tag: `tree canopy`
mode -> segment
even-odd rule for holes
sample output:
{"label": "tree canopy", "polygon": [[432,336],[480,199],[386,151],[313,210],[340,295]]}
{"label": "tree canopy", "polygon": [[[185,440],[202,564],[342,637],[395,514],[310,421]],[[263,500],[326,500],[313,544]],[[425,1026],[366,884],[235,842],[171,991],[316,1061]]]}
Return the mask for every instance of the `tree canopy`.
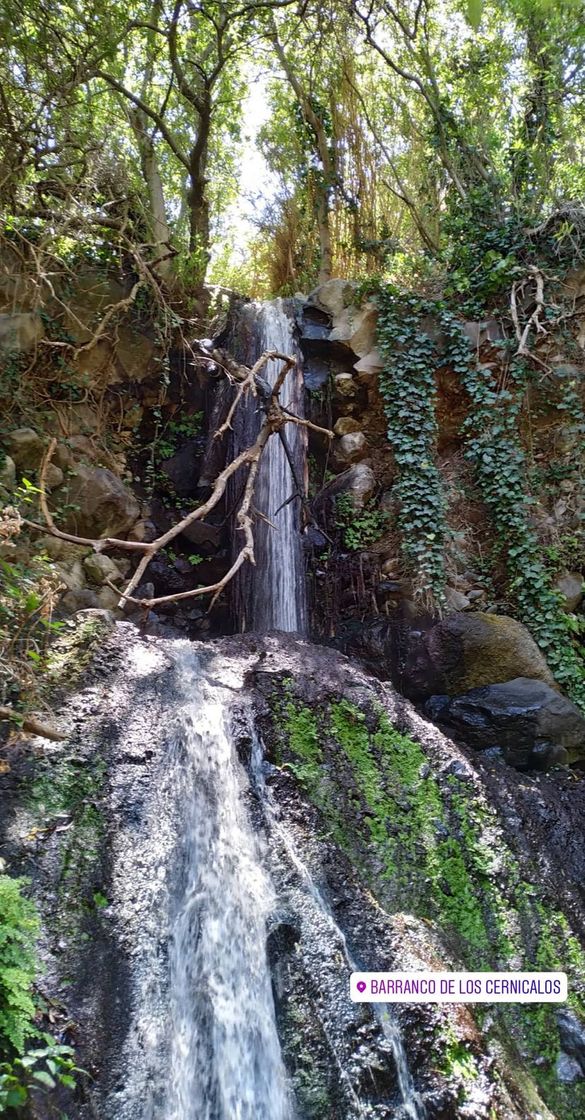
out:
{"label": "tree canopy", "polygon": [[[99,0],[61,0],[52,4],[5,1],[0,19],[5,48],[0,66],[0,194],[5,234],[18,249],[35,252],[40,274],[47,280],[81,250],[105,258],[135,253],[159,282],[201,286],[214,256],[213,279],[263,293],[292,292],[335,274],[436,277],[448,266],[455,279],[466,230],[537,225],[582,196],[585,184],[583,99],[584,5],[576,0],[330,0],[322,4],[284,0],[198,0],[134,0],[129,4]],[[228,218],[238,200],[241,162],[255,159],[266,183],[256,191],[255,231],[236,225],[240,264],[229,263]],[[253,118],[260,90],[267,104],[260,128]],[[556,231],[559,239],[574,237],[569,215]]]}

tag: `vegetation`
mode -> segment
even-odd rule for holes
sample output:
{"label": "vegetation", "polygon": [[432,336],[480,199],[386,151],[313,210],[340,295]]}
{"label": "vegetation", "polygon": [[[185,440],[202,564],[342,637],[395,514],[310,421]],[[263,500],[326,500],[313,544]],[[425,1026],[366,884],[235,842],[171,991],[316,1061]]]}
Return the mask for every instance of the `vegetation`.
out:
{"label": "vegetation", "polygon": [[[537,867],[519,859],[504,835],[495,812],[477,785],[471,791],[449,767],[438,767],[436,758],[414,739],[397,731],[381,708],[355,704],[334,696],[317,708],[297,701],[291,681],[285,684],[285,704],[276,688],[273,707],[279,761],[292,771],[322,815],[324,829],[349,856],[353,865],[389,913],[408,913],[431,922],[442,943],[446,968],[557,970],[569,972],[569,1005],[581,1016],[585,1010],[585,953],[567,918],[545,894]],[[585,1101],[582,1085],[565,1086],[555,1078],[555,1068],[559,1047],[553,1005],[510,1005],[498,1006],[493,1027],[508,1048],[509,1041],[531,1060],[530,1073],[545,1101],[555,1114],[578,1119]],[[469,1051],[448,1034],[435,1042],[446,1074],[457,1074],[463,1083],[473,1078],[475,1066]]]}

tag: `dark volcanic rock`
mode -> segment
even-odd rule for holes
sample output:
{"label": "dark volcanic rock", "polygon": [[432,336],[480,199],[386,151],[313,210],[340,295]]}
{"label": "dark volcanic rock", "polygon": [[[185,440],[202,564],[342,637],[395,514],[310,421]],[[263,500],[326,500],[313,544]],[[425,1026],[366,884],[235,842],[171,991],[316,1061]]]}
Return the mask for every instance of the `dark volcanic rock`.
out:
{"label": "dark volcanic rock", "polygon": [[579,760],[585,753],[585,718],[573,704],[542,681],[520,677],[510,681],[472,690],[453,699],[446,696],[434,696],[426,705],[427,714],[452,734],[473,748],[480,749],[500,747],[511,765],[523,769],[532,768],[543,769],[551,765]]}

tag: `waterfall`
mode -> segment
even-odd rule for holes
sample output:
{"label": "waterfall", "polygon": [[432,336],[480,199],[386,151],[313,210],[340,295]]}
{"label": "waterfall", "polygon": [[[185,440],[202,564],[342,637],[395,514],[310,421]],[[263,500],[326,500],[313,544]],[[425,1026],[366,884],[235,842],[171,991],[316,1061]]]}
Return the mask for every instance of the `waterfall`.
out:
{"label": "waterfall", "polygon": [[[186,642],[173,643],[173,686],[169,695],[177,701],[178,710],[141,849],[132,855],[132,890],[139,896],[147,928],[136,964],[133,1017],[122,1065],[125,1086],[110,1096],[105,1115],[110,1120],[291,1120],[292,1110],[277,1032],[269,968],[266,955],[266,919],[274,904],[273,889],[263,866],[259,842],[248,820],[244,801],[250,788],[245,770],[238,760],[226,720],[228,690],[204,680],[197,658]],[[168,842],[170,820],[176,830],[174,845]]]}
{"label": "waterfall", "polygon": [[[241,629],[263,632],[274,630],[305,633],[307,625],[307,613],[304,562],[300,529],[300,501],[288,458],[279,436],[275,434],[270,437],[259,467],[254,503],[257,514],[254,527],[256,564],[254,569],[249,566],[238,581],[235,592],[236,612]],[[281,403],[293,413],[303,417],[303,382],[300,363],[300,351],[294,337],[292,321],[285,301],[277,299],[262,303],[246,303],[240,310],[234,349],[241,360],[251,365],[264,351],[271,350],[297,357],[298,366],[287,374],[280,396]],[[260,420],[257,401],[250,399],[234,423],[233,455],[252,442],[257,433]],[[290,423],[284,431],[297,476],[304,485],[306,442],[305,430]],[[270,361],[261,374],[273,386],[281,366],[281,361]],[[235,502],[239,490],[234,488],[231,493]],[[240,548],[236,538],[234,548]]]}
{"label": "waterfall", "polygon": [[164,1120],[287,1120],[290,1112],[276,1028],[269,972],[266,959],[266,917],[273,903],[270,884],[261,866],[257,844],[242,804],[244,775],[226,727],[221,693],[205,686],[188,656],[182,666],[185,693],[190,696],[182,716],[185,760],[180,775],[185,807],[180,871],[183,884],[178,896],[170,950],[171,1025],[170,1098]]}

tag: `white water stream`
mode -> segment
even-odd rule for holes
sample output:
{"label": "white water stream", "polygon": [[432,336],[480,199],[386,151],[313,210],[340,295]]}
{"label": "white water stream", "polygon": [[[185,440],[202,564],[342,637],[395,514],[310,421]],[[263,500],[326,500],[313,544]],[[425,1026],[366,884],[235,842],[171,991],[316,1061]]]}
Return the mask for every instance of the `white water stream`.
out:
{"label": "white water stream", "polygon": [[276,1028],[270,976],[266,958],[266,917],[274,903],[272,888],[262,866],[258,843],[248,821],[242,799],[245,776],[224,721],[225,699],[220,689],[211,689],[198,672],[196,659],[186,651],[181,658],[180,669],[185,696],[190,698],[181,711],[183,759],[176,776],[184,809],[179,874],[183,886],[174,920],[169,955],[171,1020],[171,1044],[168,1100],[164,1120],[287,1120],[292,1114]]}

